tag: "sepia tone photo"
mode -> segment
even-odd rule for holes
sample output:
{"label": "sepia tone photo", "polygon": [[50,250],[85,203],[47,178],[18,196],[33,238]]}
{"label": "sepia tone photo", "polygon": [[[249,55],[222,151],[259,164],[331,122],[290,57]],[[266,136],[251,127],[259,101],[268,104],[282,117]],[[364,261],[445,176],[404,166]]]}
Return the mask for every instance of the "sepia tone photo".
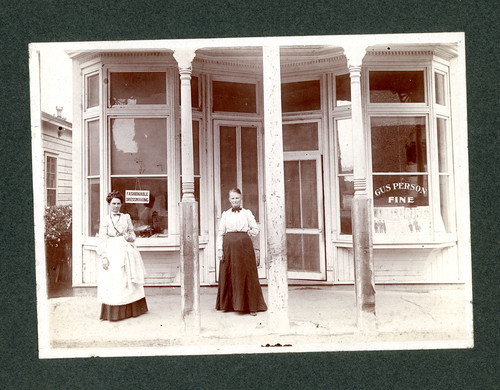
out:
{"label": "sepia tone photo", "polygon": [[463,33],[321,36],[183,40],[36,43],[30,44],[30,72],[39,354],[41,358],[250,353],[457,348],[473,348],[473,336],[465,62],[465,37]]}

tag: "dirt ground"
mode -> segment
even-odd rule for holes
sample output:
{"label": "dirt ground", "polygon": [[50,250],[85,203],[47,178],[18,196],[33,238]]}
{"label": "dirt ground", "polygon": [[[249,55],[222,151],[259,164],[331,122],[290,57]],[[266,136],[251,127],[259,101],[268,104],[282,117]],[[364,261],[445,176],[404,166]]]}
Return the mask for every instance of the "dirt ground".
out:
{"label": "dirt ground", "polygon": [[[41,350],[50,355],[58,351],[64,354],[93,355],[122,354],[124,347],[131,354],[183,354],[249,352],[279,352],[315,350],[340,350],[401,349],[455,347],[472,346],[472,340],[467,311],[470,303],[466,301],[464,289],[460,286],[436,287],[416,286],[412,287],[384,286],[377,287],[376,300],[376,328],[364,333],[357,328],[354,290],[352,286],[289,286],[289,329],[278,332],[269,326],[269,312],[262,312],[253,317],[247,314],[217,312],[214,307],[217,288],[203,288],[200,298],[201,332],[197,336],[185,335],[181,313],[180,288],[146,289],[149,312],[139,317],[117,322],[99,321],[100,306],[95,297],[95,290],[89,290],[88,294],[81,296],[57,296],[47,300],[47,331],[46,340],[41,340]],[[267,300],[267,288],[263,287],[264,295]]]}

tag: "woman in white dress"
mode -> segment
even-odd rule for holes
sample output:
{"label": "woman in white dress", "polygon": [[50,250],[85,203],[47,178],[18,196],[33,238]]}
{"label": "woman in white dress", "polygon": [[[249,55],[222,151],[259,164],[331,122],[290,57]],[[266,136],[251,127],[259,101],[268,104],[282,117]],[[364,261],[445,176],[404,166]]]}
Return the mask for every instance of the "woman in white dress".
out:
{"label": "woman in white dress", "polygon": [[117,191],[110,192],[106,199],[109,205],[110,213],[100,222],[98,252],[100,259],[98,274],[98,300],[102,303],[100,319],[105,320],[116,321],[132,317],[136,317],[148,311],[144,290],[144,265],[140,254],[134,244],[136,238],[130,216],[119,212],[124,199],[122,194]]}
{"label": "woman in white dress", "polygon": [[216,310],[245,312],[255,316],[258,311],[267,311],[267,306],[264,300],[258,277],[256,258],[251,238],[257,236],[259,229],[251,210],[241,208],[241,191],[235,187],[229,193],[229,198],[232,208],[223,212],[218,228],[217,247],[217,255],[220,261],[220,267],[218,291],[216,305]]}

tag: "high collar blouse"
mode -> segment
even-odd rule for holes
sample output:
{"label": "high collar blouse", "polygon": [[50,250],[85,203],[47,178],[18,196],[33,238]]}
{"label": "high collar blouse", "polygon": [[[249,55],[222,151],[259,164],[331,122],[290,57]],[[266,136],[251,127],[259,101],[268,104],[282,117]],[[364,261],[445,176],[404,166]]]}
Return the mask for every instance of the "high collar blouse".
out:
{"label": "high collar blouse", "polygon": [[259,232],[259,229],[255,218],[250,210],[242,208],[239,212],[233,212],[231,208],[223,212],[219,222],[217,238],[217,250],[222,250],[223,246],[223,237],[226,233],[235,232],[247,232],[251,236],[257,236]]}

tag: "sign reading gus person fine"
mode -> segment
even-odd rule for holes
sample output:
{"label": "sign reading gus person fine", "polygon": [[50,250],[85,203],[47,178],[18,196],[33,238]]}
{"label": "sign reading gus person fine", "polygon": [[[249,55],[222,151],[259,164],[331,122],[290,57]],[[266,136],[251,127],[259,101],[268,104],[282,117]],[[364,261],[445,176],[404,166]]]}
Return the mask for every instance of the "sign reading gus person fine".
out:
{"label": "sign reading gus person fine", "polygon": [[130,203],[145,204],[149,203],[149,201],[150,191],[146,190],[126,190],[125,193],[125,203]]}

